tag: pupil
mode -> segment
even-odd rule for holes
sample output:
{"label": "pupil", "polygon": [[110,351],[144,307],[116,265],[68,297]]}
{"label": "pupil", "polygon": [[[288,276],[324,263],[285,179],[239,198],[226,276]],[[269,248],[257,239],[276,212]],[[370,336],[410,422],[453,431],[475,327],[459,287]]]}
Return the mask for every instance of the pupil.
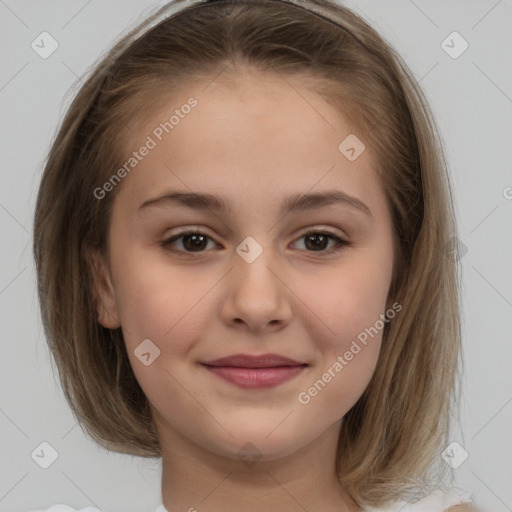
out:
{"label": "pupil", "polygon": [[[200,249],[204,248],[205,238],[203,235],[197,234],[190,235],[186,235],[184,238],[184,246],[188,249]],[[324,235],[320,234],[311,234],[306,237],[306,246],[308,246],[314,250],[321,250],[325,248],[325,243],[327,239]],[[313,241],[312,245],[308,244],[308,241]]]}
{"label": "pupil", "polygon": [[[324,235],[320,234],[321,235],[315,234],[311,234],[306,237],[306,245],[308,245],[307,242],[309,240],[314,240],[315,242],[312,249],[316,250],[325,248],[325,243],[321,243],[326,241],[326,237]],[[320,244],[316,243],[320,241]]]}
{"label": "pupil", "polygon": [[[202,244],[204,245],[205,238],[202,235],[195,234],[191,235],[188,235],[184,237],[184,244],[187,249],[200,248],[205,248],[200,246]],[[193,240],[192,244],[187,243],[187,241]]]}

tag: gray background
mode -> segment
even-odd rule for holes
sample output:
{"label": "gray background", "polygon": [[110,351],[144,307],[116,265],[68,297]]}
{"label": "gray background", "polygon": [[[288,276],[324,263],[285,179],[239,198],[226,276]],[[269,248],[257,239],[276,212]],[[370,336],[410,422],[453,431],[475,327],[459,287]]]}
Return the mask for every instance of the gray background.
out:
{"label": "gray background", "polygon": [[[43,160],[62,115],[71,98],[70,88],[121,32],[141,20],[158,3],[140,0],[82,1],[0,0],[1,65],[0,70],[0,136],[1,146],[0,229],[1,249],[0,282],[1,339],[0,376],[0,512],[29,510],[63,502],[78,507],[94,505],[110,512],[150,510],[160,502],[160,462],[106,452],[83,434],[71,414],[52,370],[39,316],[31,251],[32,217]],[[510,270],[512,250],[512,131],[511,0],[451,1],[402,0],[388,1],[366,0],[346,3],[373,24],[403,56],[427,95],[442,133],[453,182],[460,230],[459,237],[467,250],[462,259],[465,381],[461,425],[456,425],[453,438],[469,452],[469,458],[454,471],[457,485],[473,493],[482,510],[501,512],[512,510],[512,303],[512,276]],[[43,59],[30,47],[33,40],[45,30],[58,41],[59,47],[48,59]],[[455,60],[446,53],[440,43],[455,30],[470,44],[467,50]],[[43,470],[30,455],[45,440],[59,453],[55,463]]]}

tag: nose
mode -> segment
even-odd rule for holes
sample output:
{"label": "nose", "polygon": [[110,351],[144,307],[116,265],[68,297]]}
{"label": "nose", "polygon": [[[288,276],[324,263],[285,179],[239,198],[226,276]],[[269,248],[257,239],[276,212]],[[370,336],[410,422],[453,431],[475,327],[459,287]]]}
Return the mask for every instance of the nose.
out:
{"label": "nose", "polygon": [[241,328],[257,333],[280,330],[291,321],[291,298],[293,294],[279,265],[272,257],[271,249],[265,249],[255,260],[249,263],[237,254],[234,255],[233,266],[227,277],[227,285],[226,294],[222,309],[222,317],[225,323],[235,327]]}

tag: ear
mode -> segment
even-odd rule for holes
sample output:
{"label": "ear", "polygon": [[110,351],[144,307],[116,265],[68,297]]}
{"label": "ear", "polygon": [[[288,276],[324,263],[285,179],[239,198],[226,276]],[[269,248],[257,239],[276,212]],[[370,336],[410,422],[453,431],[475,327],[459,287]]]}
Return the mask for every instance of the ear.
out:
{"label": "ear", "polygon": [[115,329],[121,326],[118,313],[114,289],[110,273],[104,257],[99,248],[95,247],[88,247],[88,254],[90,266],[92,275],[91,284],[98,317],[98,321],[104,328]]}

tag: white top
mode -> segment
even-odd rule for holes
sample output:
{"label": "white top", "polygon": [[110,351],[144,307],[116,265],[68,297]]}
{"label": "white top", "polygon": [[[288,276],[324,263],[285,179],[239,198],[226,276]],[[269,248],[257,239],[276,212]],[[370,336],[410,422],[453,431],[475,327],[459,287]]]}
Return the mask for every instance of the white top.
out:
{"label": "white top", "polygon": [[[472,498],[470,494],[458,488],[453,488],[448,491],[435,490],[430,494],[416,503],[409,503],[405,501],[398,501],[387,507],[368,507],[364,508],[364,512],[444,512],[451,507],[464,503],[472,503]],[[28,512],[102,512],[99,508],[89,507],[80,509],[76,509],[64,504],[56,504],[45,510],[41,509]],[[173,512],[167,510],[161,503],[153,512]]]}

